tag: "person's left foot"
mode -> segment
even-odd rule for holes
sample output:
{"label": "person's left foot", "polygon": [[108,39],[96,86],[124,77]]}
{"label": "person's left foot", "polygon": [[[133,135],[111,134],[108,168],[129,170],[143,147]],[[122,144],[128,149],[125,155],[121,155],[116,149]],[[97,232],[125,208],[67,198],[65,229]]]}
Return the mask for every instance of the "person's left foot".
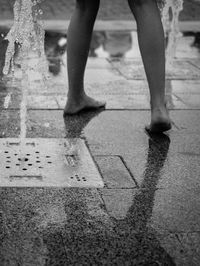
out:
{"label": "person's left foot", "polygon": [[168,111],[166,106],[162,107],[160,107],[152,108],[151,113],[151,121],[150,125],[145,127],[146,130],[152,133],[162,133],[171,129],[171,122]]}

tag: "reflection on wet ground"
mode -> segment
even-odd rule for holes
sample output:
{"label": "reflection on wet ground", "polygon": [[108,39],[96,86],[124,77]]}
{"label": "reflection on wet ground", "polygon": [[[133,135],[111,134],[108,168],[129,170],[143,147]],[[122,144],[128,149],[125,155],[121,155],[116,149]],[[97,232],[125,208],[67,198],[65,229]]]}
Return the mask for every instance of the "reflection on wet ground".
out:
{"label": "reflection on wet ground", "polygon": [[[138,265],[175,265],[173,260],[161,245],[153,229],[147,225],[152,214],[156,189],[160,174],[168,153],[170,142],[169,137],[165,135],[159,136],[149,136],[149,142],[148,153],[144,178],[141,189],[134,190],[130,190],[126,199],[131,207],[123,214],[124,218],[119,219],[110,216],[105,209],[101,197],[106,196],[108,202],[109,198],[109,191],[105,189],[99,191],[95,189],[30,189],[2,188],[0,194],[1,210],[0,214],[1,224],[1,250],[0,265],[17,265],[12,263],[17,261],[21,265]],[[151,181],[151,187],[145,190],[149,185]]]}

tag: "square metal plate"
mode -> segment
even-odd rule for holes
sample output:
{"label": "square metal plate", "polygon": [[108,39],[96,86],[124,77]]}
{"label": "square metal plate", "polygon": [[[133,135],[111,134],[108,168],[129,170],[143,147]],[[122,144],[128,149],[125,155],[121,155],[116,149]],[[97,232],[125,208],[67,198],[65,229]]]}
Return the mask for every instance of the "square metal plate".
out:
{"label": "square metal plate", "polygon": [[25,145],[21,146],[19,139],[8,139],[0,139],[0,186],[3,187],[61,187],[104,187],[103,181],[87,147],[83,139],[47,139],[43,138],[37,139],[25,139]]}

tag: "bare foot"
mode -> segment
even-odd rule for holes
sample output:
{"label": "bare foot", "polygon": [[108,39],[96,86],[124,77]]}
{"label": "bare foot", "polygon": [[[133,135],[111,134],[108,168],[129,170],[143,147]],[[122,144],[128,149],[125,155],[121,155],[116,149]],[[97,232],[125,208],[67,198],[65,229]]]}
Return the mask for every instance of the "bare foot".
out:
{"label": "bare foot", "polygon": [[162,107],[160,107],[152,108],[151,113],[151,124],[148,126],[146,126],[146,130],[152,133],[161,133],[167,131],[171,129],[171,121],[169,115],[169,113],[166,106]]}
{"label": "bare foot", "polygon": [[80,99],[78,103],[74,101],[71,100],[71,101],[68,100],[64,110],[64,115],[71,115],[76,114],[82,111],[87,110],[95,110],[101,108],[105,108],[106,102],[102,101],[98,101],[86,95],[84,95],[82,99]]}

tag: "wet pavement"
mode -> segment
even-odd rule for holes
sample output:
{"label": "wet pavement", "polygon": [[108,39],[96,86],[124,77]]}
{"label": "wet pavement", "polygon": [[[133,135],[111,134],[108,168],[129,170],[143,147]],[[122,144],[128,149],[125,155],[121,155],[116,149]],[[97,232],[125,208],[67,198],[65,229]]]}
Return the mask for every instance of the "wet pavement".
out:
{"label": "wet pavement", "polygon": [[[166,88],[166,97],[174,127],[169,133],[157,136],[145,134],[144,127],[150,119],[148,88],[138,51],[136,36],[135,32],[94,32],[85,79],[87,92],[98,99],[106,99],[107,107],[105,111],[88,112],[63,118],[63,108],[66,100],[67,90],[66,57],[65,49],[66,43],[66,36],[60,33],[46,32],[46,54],[49,65],[49,73],[50,77],[45,86],[39,82],[39,73],[34,73],[28,92],[28,107],[27,138],[49,140],[49,146],[54,139],[69,140],[81,139],[90,152],[104,185],[103,189],[93,185],[86,188],[80,182],[78,186],[53,186],[30,187],[28,179],[26,187],[7,186],[0,181],[0,265],[4,266],[15,265],[156,265],[199,265],[200,257],[200,149],[200,59],[198,34],[189,33],[184,35],[179,43],[176,60],[172,69],[168,69]],[[0,91],[0,117],[1,121],[0,134],[2,141],[20,137],[20,105],[22,94],[20,81],[21,75],[20,69],[16,59],[14,81],[7,77],[1,78]],[[1,67],[6,46],[1,40]]]}

